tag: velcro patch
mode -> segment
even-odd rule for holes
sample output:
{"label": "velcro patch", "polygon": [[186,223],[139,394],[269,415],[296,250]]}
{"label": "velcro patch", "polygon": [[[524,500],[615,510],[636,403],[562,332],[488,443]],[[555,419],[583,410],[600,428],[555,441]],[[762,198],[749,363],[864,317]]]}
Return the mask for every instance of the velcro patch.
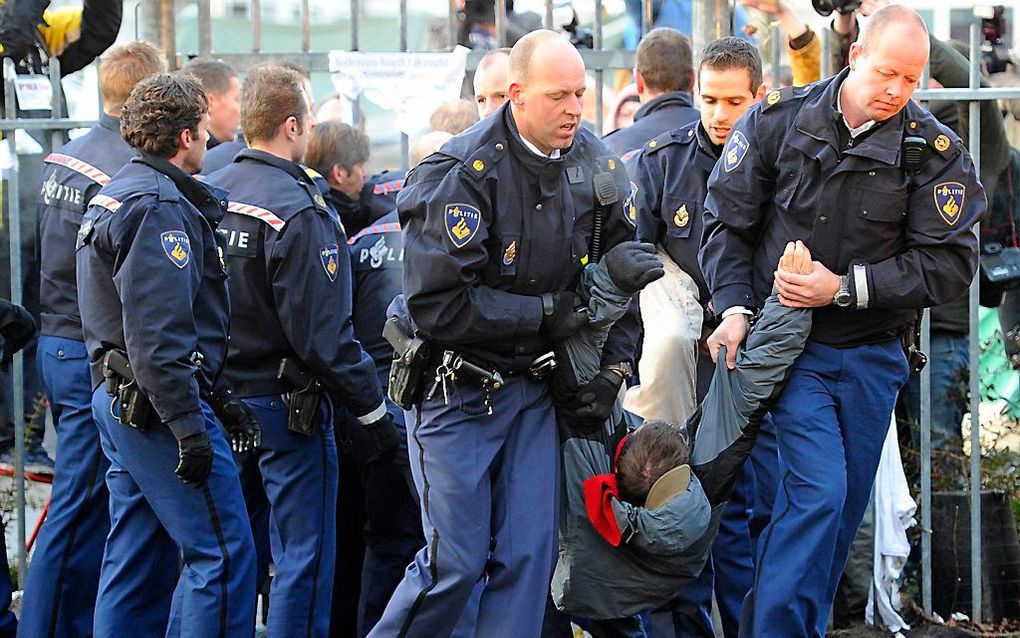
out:
{"label": "velcro patch", "polygon": [[737,131],[732,134],[727,141],[723,152],[724,170],[730,172],[739,166],[746,155],[749,148],[749,143],[747,139],[741,131]]}
{"label": "velcro patch", "polygon": [[448,235],[455,247],[461,248],[468,244],[478,231],[481,223],[481,214],[478,208],[464,203],[452,203],[445,206],[444,224]]}
{"label": "velcro patch", "polygon": [[171,230],[161,234],[161,241],[164,251],[173,264],[181,269],[188,265],[190,257],[190,240],[188,236],[184,231],[178,230]]}
{"label": "velcro patch", "polygon": [[941,216],[947,224],[951,226],[955,225],[960,218],[963,210],[965,195],[965,186],[958,182],[943,182],[935,186],[933,191],[936,208]]}
{"label": "velcro patch", "polygon": [[320,248],[319,252],[320,258],[324,271],[331,282],[336,280],[339,267],[339,249],[337,244],[333,243],[327,243]]}

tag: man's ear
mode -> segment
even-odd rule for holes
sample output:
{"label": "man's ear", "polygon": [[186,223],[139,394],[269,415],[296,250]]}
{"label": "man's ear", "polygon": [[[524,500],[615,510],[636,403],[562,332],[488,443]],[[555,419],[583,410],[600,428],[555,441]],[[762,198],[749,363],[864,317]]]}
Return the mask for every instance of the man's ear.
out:
{"label": "man's ear", "polygon": [[178,143],[180,150],[188,151],[196,140],[191,129],[185,128],[187,129],[182,130],[178,138]]}
{"label": "man's ear", "polygon": [[523,103],[522,97],[523,87],[521,83],[515,82],[509,85],[508,90],[508,96],[512,102],[519,105]]}

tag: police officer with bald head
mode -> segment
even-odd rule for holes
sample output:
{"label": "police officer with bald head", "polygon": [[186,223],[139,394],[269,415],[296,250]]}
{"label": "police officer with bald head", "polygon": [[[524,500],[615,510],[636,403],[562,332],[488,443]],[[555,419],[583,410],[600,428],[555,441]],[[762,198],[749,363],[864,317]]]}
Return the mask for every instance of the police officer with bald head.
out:
{"label": "police officer with bald head", "polygon": [[[398,200],[405,249],[403,287],[409,315],[433,353],[421,401],[407,415],[408,442],[413,474],[420,497],[427,546],[416,555],[371,636],[448,636],[462,619],[477,636],[537,636],[541,630],[555,556],[560,455],[553,401],[546,383],[528,376],[530,364],[587,322],[574,293],[584,264],[634,233],[621,208],[628,182],[621,162],[597,138],[580,127],[585,75],[582,59],[572,46],[551,31],[539,30],[522,37],[510,53],[508,103],[464,134],[454,138],[415,168]],[[606,372],[579,392],[597,397],[575,415],[602,424],[630,368],[636,332],[624,323],[610,332],[601,365]],[[480,588],[476,607],[464,614],[476,585]],[[469,363],[453,375],[458,358]],[[598,216],[602,231],[592,231]],[[597,405],[600,414],[585,413]]]}
{"label": "police officer with bald head", "polygon": [[[736,347],[747,333],[748,319],[776,285],[781,304],[814,309],[813,327],[803,354],[796,360],[786,386],[771,409],[780,452],[780,482],[770,523],[758,544],[755,585],[745,602],[741,636],[822,636],[851,543],[865,511],[896,396],[910,372],[901,341],[922,308],[951,300],[964,293],[977,268],[977,241],[971,229],[984,213],[986,200],[969,155],[957,136],[910,100],[927,63],[929,42],[925,25],[914,10],[892,4],[874,13],[851,50],[849,67],[836,76],[801,89],[787,88],[771,93],[736,124],[709,181],[701,262],[716,308],[725,318],[708,342],[714,357],[723,345],[732,369]],[[790,240],[803,240],[815,258],[811,274],[774,273],[774,264]]]}

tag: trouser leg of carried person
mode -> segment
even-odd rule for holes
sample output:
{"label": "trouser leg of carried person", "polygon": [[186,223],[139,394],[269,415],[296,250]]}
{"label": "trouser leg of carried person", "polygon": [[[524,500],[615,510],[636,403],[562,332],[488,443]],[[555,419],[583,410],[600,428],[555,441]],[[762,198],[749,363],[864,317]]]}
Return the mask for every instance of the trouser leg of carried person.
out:
{"label": "trouser leg of carried person", "polygon": [[493,394],[492,415],[485,413],[483,391],[467,384],[451,385],[449,405],[439,391],[408,418],[408,441],[412,470],[421,500],[426,547],[418,552],[370,636],[446,636],[456,627],[481,577],[487,573],[478,606],[476,635],[490,637],[540,635],[553,564],[555,548],[559,448],[554,411],[546,386],[520,377],[508,377],[503,388]]}
{"label": "trouser leg of carried person", "polygon": [[359,635],[364,636],[379,620],[394,590],[402,579],[405,567],[414,559],[415,553],[425,545],[421,529],[421,520],[416,494],[413,490],[406,440],[404,412],[389,403],[388,408],[401,435],[402,443],[392,462],[369,464],[362,469],[367,520],[364,531],[365,551],[359,608]]}
{"label": "trouser leg of carried person", "polygon": [[102,451],[99,434],[92,413],[92,390],[85,344],[80,341],[45,335],[39,339],[39,365],[59,441],[49,511],[38,537],[25,587],[24,602],[20,618],[21,632],[27,636],[84,636],[92,632],[94,609],[104,545],[110,526],[107,488],[104,479],[109,463]]}
{"label": "trouser leg of carried person", "polygon": [[330,406],[324,402],[318,429],[310,436],[288,430],[288,409],[280,394],[244,399],[255,412],[263,431],[262,442],[258,452],[260,470],[270,506],[270,538],[275,574],[270,590],[267,630],[269,636],[328,636],[335,561],[338,470],[337,452]]}
{"label": "trouser leg of carried person", "polygon": [[867,502],[896,395],[907,376],[907,363],[898,342],[839,349],[809,341],[802,355],[795,362],[784,390],[772,411],[780,450],[780,482],[771,521],[761,536],[754,588],[745,605],[745,616],[741,628],[741,636],[791,636],[822,637],[832,599],[851,542]]}
{"label": "trouser leg of carried person", "polygon": [[[111,399],[101,385],[93,394],[93,415],[100,429],[104,450],[112,465],[107,477],[111,506],[111,532],[107,540],[96,610],[96,636],[159,635],[164,630],[134,629],[150,603],[163,604],[164,594],[158,584],[164,577],[163,571],[177,569],[163,565],[167,557],[182,560],[166,634],[191,637],[252,635],[255,607],[255,561],[253,542],[235,465],[222,430],[206,403],[201,405],[215,456],[210,477],[198,487],[183,484],[174,473],[178,463],[178,445],[170,430],[154,419],[144,432],[121,424],[111,413]],[[163,534],[173,540],[175,551],[168,552],[165,544],[156,542]],[[155,591],[159,595],[156,601],[146,601]]]}

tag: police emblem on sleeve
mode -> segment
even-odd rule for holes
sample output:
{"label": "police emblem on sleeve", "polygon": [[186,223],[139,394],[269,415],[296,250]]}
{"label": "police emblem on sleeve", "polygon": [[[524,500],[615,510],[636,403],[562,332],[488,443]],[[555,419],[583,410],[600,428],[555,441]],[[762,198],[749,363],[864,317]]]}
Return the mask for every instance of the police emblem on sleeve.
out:
{"label": "police emblem on sleeve", "polygon": [[632,225],[636,226],[637,216],[636,206],[634,202],[635,197],[638,192],[638,186],[631,180],[630,185],[631,188],[630,193],[624,204],[624,211],[627,219]]}
{"label": "police emblem on sleeve", "polygon": [[516,240],[512,240],[507,246],[504,252],[502,259],[503,264],[508,266],[512,264],[516,259],[517,255],[517,245]]}
{"label": "police emblem on sleeve", "polygon": [[948,225],[953,226],[960,219],[964,205],[965,191],[965,186],[958,182],[944,182],[934,186],[934,198],[936,207],[940,215]]}
{"label": "police emblem on sleeve", "polygon": [[749,143],[747,139],[741,131],[735,131],[729,138],[723,151],[724,171],[730,172],[739,166],[746,154],[749,148]]}
{"label": "police emblem on sleeve", "polygon": [[325,273],[331,282],[336,280],[339,267],[339,252],[338,245],[334,243],[329,243],[322,246],[319,251],[321,263]]}
{"label": "police emblem on sleeve", "polygon": [[190,257],[190,241],[188,236],[184,231],[176,230],[161,233],[161,241],[164,251],[173,264],[181,269],[188,265]]}
{"label": "police emblem on sleeve", "polygon": [[781,98],[781,92],[778,90],[774,90],[769,93],[766,99],[767,104],[771,106],[779,102]]}
{"label": "police emblem on sleeve", "polygon": [[679,228],[685,227],[689,222],[689,213],[685,204],[681,204],[675,213],[673,220],[675,225]]}
{"label": "police emblem on sleeve", "polygon": [[446,204],[444,221],[447,233],[455,247],[460,248],[468,244],[478,231],[481,221],[481,214],[478,208],[463,203]]}
{"label": "police emblem on sleeve", "polygon": [[942,152],[946,151],[950,147],[951,143],[949,137],[943,134],[941,134],[934,139],[933,145],[937,151]]}

